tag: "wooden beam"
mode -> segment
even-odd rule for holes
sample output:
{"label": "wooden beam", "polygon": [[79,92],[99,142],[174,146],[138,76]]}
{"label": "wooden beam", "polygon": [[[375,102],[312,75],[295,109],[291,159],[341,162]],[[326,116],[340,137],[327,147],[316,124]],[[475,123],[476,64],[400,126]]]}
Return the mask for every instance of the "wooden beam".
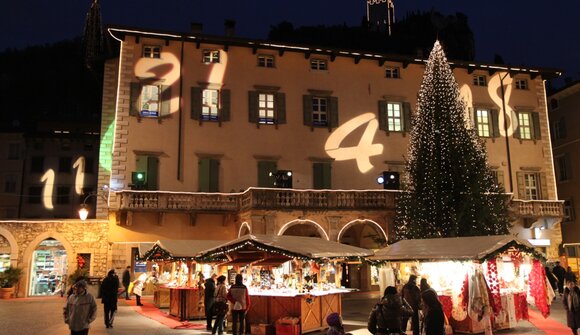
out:
{"label": "wooden beam", "polygon": [[336,54],[335,53],[331,53],[330,58],[331,62],[334,62],[336,58]]}
{"label": "wooden beam", "polygon": [[135,43],[138,44],[140,43],[140,36],[135,36]]}
{"label": "wooden beam", "polygon": [[257,52],[258,48],[255,46],[253,47],[252,48],[252,53],[254,56]]}
{"label": "wooden beam", "polygon": [[283,49],[279,49],[278,53],[281,58],[284,54],[285,50]]}
{"label": "wooden beam", "polygon": [[403,69],[406,69],[410,63],[410,61],[406,60],[402,62]]}
{"label": "wooden beam", "polygon": [[386,59],[382,58],[378,60],[378,66],[381,67],[384,65],[385,61],[385,60]]}
{"label": "wooden beam", "polygon": [[312,54],[308,51],[304,53],[305,59],[309,59],[311,55]]}
{"label": "wooden beam", "polygon": [[354,58],[354,62],[355,64],[359,64],[359,63],[361,59],[361,57],[359,56],[355,56]]}

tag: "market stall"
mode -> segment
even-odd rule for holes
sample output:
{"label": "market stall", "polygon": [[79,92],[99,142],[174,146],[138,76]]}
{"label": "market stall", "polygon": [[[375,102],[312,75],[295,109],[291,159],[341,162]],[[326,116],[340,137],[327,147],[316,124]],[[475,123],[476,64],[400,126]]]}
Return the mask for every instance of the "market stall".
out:
{"label": "market stall", "polygon": [[543,257],[527,241],[506,235],[430,239],[402,240],[378,251],[369,260],[383,264],[381,269],[383,286],[390,285],[400,286],[405,283],[410,275],[414,274],[421,278],[426,278],[431,287],[437,291],[444,308],[444,312],[455,332],[468,333],[481,333],[488,329],[501,329],[514,328],[518,320],[528,318],[528,302],[533,303],[546,318],[549,313],[550,293],[551,287],[547,281],[543,266],[540,261]]}
{"label": "market stall", "polygon": [[144,253],[144,258],[157,264],[158,271],[154,293],[154,304],[159,308],[168,308],[171,315],[177,316],[184,320],[205,317],[203,302],[203,290],[201,286],[203,279],[209,277],[212,271],[211,266],[204,266],[195,262],[195,256],[201,251],[223,243],[225,241],[207,240],[159,240],[153,244],[149,250]]}
{"label": "market stall", "polygon": [[273,325],[285,320],[294,320],[283,326],[292,327],[302,333],[306,333],[326,328],[325,317],[333,312],[342,313],[341,294],[350,291],[340,287],[340,262],[347,260],[360,260],[365,257],[372,255],[372,251],[318,238],[293,236],[247,235],[206,251],[199,258],[199,262],[211,262],[228,267],[228,278],[233,278],[236,273],[243,273],[244,281],[249,290],[252,303],[247,316],[250,325]]}

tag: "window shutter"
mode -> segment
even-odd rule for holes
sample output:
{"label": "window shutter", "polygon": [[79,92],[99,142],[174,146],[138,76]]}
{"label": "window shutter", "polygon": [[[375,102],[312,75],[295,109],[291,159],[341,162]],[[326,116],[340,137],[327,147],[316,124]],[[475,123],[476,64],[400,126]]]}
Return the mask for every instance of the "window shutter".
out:
{"label": "window shutter", "polygon": [[403,127],[404,125],[403,131],[409,132],[411,129],[411,124],[412,126],[411,119],[411,108],[410,103],[406,102],[402,103],[403,109]]}
{"label": "window shutter", "polygon": [[564,117],[562,117],[558,123],[559,131],[559,138],[561,139],[565,139],[567,135],[566,132],[566,122]]}
{"label": "window shutter", "polygon": [[171,87],[166,85],[161,85],[161,97],[160,95],[161,102],[161,106],[160,115],[163,116],[169,115],[171,110],[170,111],[171,99]]}
{"label": "window shutter", "polygon": [[533,130],[534,134],[533,139],[539,140],[540,138],[541,140],[541,131],[540,126],[539,113],[535,112],[532,112],[531,114],[533,122]]}
{"label": "window shutter", "polygon": [[130,109],[129,114],[133,116],[138,116],[140,111],[139,100],[140,100],[141,90],[141,85],[138,83],[131,83],[130,86]]}
{"label": "window shutter", "polygon": [[331,189],[331,163],[313,163],[313,189]]}
{"label": "window shutter", "polygon": [[278,124],[285,124],[286,122],[286,116],[285,97],[285,93],[276,93],[275,96],[275,123]]}
{"label": "window shutter", "polygon": [[[510,120],[512,121],[511,124],[514,129],[513,137],[516,139],[520,139],[521,138],[520,133],[519,120],[519,113],[515,113],[516,119],[514,120]],[[514,127],[514,125],[517,125],[517,127]]]}
{"label": "window shutter", "polygon": [[304,125],[311,126],[312,126],[312,96],[310,95],[303,95],[303,119]]}
{"label": "window shutter", "polygon": [[503,170],[497,170],[497,179],[498,185],[505,189],[504,174]]}
{"label": "window shutter", "polygon": [[479,134],[478,128],[478,124],[477,119],[478,121],[477,114],[477,109],[472,107],[468,107],[469,114],[471,121],[472,119],[472,124],[474,127],[477,133]]}
{"label": "window shutter", "polygon": [[338,97],[330,97],[328,98],[329,106],[329,114],[328,127],[331,128],[337,128],[339,120],[338,119]]}
{"label": "window shutter", "polygon": [[544,173],[538,173],[538,174],[540,185],[539,200],[543,200],[548,199],[548,191],[546,174]]}
{"label": "window shutter", "polygon": [[198,165],[198,187],[200,192],[209,192],[210,186],[210,177],[209,179],[210,171],[210,164],[209,159],[204,158],[199,160]]}
{"label": "window shutter", "polygon": [[249,122],[252,123],[258,123],[258,92],[254,91],[249,91],[248,93],[249,105]]}
{"label": "window shutter", "polygon": [[498,110],[496,109],[490,109],[492,128],[493,130],[492,137],[498,137],[500,136],[499,125]]}
{"label": "window shutter", "polygon": [[381,101],[377,102],[379,103],[379,127],[380,129],[388,132],[387,115],[387,105],[386,101],[379,100]]}
{"label": "window shutter", "polygon": [[516,175],[517,184],[518,192],[518,199],[525,200],[527,200],[525,192],[524,179],[524,173],[522,172],[517,172]]}
{"label": "window shutter", "polygon": [[159,161],[158,157],[152,156],[148,156],[147,159],[147,184],[146,188],[149,190],[158,190],[158,169]]}
{"label": "window shutter", "polygon": [[219,161],[215,159],[209,159],[209,192],[219,192]]}
{"label": "window shutter", "polygon": [[199,120],[202,112],[202,89],[199,87],[191,87],[191,119],[195,120]]}
{"label": "window shutter", "polygon": [[271,172],[275,173],[277,170],[277,163],[274,161],[258,161],[258,187],[274,187],[275,177],[268,174]]}
{"label": "window shutter", "polygon": [[220,97],[221,109],[219,119],[221,121],[230,121],[230,114],[231,114],[230,110],[231,106],[230,91],[229,89],[224,89],[220,91]]}

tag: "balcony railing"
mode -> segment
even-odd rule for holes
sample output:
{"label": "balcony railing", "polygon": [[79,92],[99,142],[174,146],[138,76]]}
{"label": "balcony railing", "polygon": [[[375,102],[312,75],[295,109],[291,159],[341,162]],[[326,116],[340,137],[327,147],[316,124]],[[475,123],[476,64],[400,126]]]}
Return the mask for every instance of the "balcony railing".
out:
{"label": "balcony railing", "polygon": [[563,217],[564,211],[563,207],[564,201],[552,200],[521,200],[513,199],[510,204],[512,210],[517,216],[522,217]]}

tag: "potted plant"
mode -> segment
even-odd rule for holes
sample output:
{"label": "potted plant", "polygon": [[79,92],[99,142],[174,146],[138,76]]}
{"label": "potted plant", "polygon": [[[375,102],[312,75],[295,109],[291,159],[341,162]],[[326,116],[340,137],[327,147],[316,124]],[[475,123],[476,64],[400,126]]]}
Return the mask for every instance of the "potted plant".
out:
{"label": "potted plant", "polygon": [[18,268],[10,267],[4,271],[0,273],[0,299],[8,299],[12,297],[14,292],[14,286],[19,280],[22,275],[22,269]]}

